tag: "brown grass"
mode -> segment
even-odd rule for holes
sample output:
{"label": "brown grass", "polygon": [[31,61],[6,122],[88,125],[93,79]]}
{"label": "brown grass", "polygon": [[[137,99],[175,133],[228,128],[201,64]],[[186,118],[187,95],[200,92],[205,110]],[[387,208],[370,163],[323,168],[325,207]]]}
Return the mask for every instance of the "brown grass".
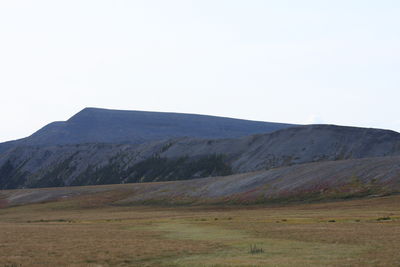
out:
{"label": "brown grass", "polygon": [[[139,206],[135,207],[113,207],[101,205],[102,201],[97,194],[95,200],[80,199],[0,209],[0,267],[7,266],[400,266],[400,254],[398,248],[400,237],[400,196],[347,201],[318,204],[309,204],[285,206],[232,206],[172,207]],[[249,254],[251,244],[263,249],[263,253]],[[113,196],[105,195],[107,199]]]}

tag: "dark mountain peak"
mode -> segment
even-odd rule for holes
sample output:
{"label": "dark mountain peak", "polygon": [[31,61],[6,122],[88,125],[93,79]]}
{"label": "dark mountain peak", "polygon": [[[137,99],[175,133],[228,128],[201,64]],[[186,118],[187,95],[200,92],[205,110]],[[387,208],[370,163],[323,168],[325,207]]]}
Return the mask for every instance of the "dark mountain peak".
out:
{"label": "dark mountain peak", "polygon": [[110,114],[117,115],[121,116],[129,114],[130,112],[134,112],[136,111],[118,110],[106,109],[102,108],[90,107],[86,107],[74,115],[69,119],[66,121],[71,121],[78,120],[82,118],[93,117],[98,117],[110,115]]}
{"label": "dark mountain peak", "polygon": [[163,120],[166,121],[186,123],[191,122],[216,122],[224,124],[235,123],[246,124],[250,125],[254,124],[282,126],[276,128],[288,128],[286,126],[294,126],[289,124],[269,122],[257,121],[240,119],[208,115],[186,113],[166,112],[149,111],[129,110],[119,110],[109,109],[90,107],[86,107],[70,118],[67,122],[71,122],[89,119],[96,119],[107,120],[114,119],[132,121],[130,122],[148,120],[148,123],[158,123]]}
{"label": "dark mountain peak", "polygon": [[122,117],[124,112],[124,111],[111,110],[107,109],[98,108],[90,107],[86,107],[74,115],[69,119],[68,118],[67,122],[77,122],[91,120],[105,118],[110,116],[111,115],[118,115],[122,114]]}
{"label": "dark mountain peak", "polygon": [[[34,145],[36,146],[66,144],[93,143],[141,143],[178,137],[213,138],[217,139],[224,138],[234,138],[246,136],[259,133],[266,133],[293,126],[289,124],[274,123],[236,119],[212,116],[192,114],[139,111],[117,110],[89,107],[83,109],[66,121],[62,122],[54,122],[47,125],[29,137],[15,141],[12,145]],[[0,145],[0,153],[5,150],[5,146]],[[11,146],[7,143],[7,149]]]}

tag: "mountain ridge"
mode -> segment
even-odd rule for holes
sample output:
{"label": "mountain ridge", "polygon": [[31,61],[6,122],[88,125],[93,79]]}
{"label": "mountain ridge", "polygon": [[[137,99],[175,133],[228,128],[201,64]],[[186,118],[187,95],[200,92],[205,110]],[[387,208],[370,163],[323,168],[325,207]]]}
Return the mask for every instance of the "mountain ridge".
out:
{"label": "mountain ridge", "polygon": [[293,126],[292,124],[277,123],[245,120],[214,116],[194,114],[127,110],[118,110],[95,108],[85,108],[65,121],[58,121],[50,123],[40,129],[29,137],[2,143],[0,143],[0,154],[11,147],[19,145],[30,146],[36,145],[40,146],[64,144],[99,143],[141,143],[178,137],[215,138],[235,138],[253,134],[271,132],[276,130]]}

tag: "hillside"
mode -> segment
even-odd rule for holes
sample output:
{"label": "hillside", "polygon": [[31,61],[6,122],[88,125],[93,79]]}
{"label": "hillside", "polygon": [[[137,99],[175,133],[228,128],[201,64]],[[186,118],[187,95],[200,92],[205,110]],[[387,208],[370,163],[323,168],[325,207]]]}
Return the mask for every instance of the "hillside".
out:
{"label": "hillside", "polygon": [[19,205],[47,201],[65,200],[77,198],[83,201],[87,199],[97,199],[99,205],[124,205],[149,203],[158,204],[245,204],[301,201],[339,199],[372,195],[384,195],[399,192],[400,188],[400,157],[381,157],[374,158],[332,161],[303,164],[249,173],[220,177],[214,177],[183,181],[115,185],[33,189],[6,190],[0,191],[0,206],[5,206]]}
{"label": "hillside", "polygon": [[341,160],[376,157],[400,156],[400,134],[392,131],[373,129],[324,125],[312,125],[287,128],[270,133],[231,139],[211,139],[181,138],[138,144],[82,144],[70,145],[18,147],[0,155],[0,188],[5,189],[31,187],[45,187],[79,185],[89,185],[180,180],[213,176],[222,176],[239,173],[244,173],[312,162],[337,161]]}
{"label": "hillside", "polygon": [[253,121],[212,116],[189,114],[156,112],[134,111],[113,110],[94,108],[85,108],[67,121],[50,123],[29,137],[18,140],[0,144],[0,153],[16,146],[38,146],[71,144],[94,143],[135,144],[158,140],[162,140],[179,137],[208,138],[216,139],[223,138],[236,138],[259,133],[265,133],[289,127],[294,125],[287,124]]}

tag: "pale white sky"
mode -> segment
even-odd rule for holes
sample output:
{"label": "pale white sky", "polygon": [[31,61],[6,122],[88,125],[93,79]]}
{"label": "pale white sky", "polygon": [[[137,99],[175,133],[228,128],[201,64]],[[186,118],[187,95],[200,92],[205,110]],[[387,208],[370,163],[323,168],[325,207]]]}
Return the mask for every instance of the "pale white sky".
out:
{"label": "pale white sky", "polygon": [[168,111],[216,115],[256,120],[296,123],[325,123],[384,128],[400,131],[400,0],[374,0],[269,0],[198,0],[194,1],[156,0],[131,1],[111,0],[0,0],[0,142],[29,135],[51,121],[65,120],[86,106],[134,110]]}

